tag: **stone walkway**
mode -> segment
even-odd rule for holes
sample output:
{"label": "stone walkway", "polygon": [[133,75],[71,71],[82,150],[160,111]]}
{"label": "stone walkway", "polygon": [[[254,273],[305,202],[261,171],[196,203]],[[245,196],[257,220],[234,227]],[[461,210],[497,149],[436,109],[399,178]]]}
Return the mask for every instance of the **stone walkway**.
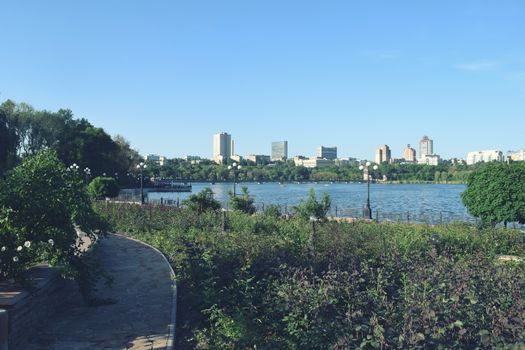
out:
{"label": "stone walkway", "polygon": [[43,321],[42,327],[38,331],[38,336],[26,343],[19,346],[16,350],[86,350],[91,349],[104,350],[123,349],[148,350],[167,349],[172,313],[173,287],[169,265],[159,253],[150,247],[118,235],[111,235],[100,241],[94,252],[113,281],[110,287],[102,285],[98,289],[95,297],[113,299],[115,303],[106,305],[91,307],[85,305],[75,283],[68,283],[64,291],[64,304],[60,311],[50,319]]}

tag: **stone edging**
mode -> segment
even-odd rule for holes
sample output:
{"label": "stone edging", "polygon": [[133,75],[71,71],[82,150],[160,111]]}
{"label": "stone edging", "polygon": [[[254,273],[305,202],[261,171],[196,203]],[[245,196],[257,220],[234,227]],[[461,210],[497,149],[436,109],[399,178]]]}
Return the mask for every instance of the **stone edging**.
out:
{"label": "stone edging", "polygon": [[140,240],[121,234],[113,233],[113,235],[117,236],[137,242],[150,248],[157,252],[163,259],[169,267],[172,283],[172,299],[171,320],[168,326],[168,337],[166,345],[166,350],[173,350],[175,347],[175,335],[176,323],[177,301],[177,287],[175,277],[175,273],[171,265],[166,257],[160,250],[153,246]]}

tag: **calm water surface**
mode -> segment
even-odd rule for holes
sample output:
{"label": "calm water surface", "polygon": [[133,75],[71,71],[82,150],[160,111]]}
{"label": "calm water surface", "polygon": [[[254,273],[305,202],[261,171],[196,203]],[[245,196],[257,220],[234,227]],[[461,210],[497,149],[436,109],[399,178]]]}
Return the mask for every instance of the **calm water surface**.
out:
{"label": "calm water surface", "polygon": [[[389,220],[437,221],[472,220],[462,203],[460,195],[465,189],[465,185],[447,184],[371,184],[371,205],[375,218],[378,214],[380,219]],[[319,183],[293,184],[263,183],[243,183],[237,186],[237,194],[242,186],[246,186],[258,206],[273,204],[279,205],[290,210],[295,205],[308,197],[309,192],[313,187],[319,199],[325,191],[330,195],[332,202],[332,215],[337,209],[337,216],[359,216],[366,201],[366,184],[351,184],[337,183],[333,184]],[[207,187],[213,190],[215,198],[222,202],[228,202],[228,192],[233,190],[233,183],[193,183],[193,193],[197,193]],[[192,193],[149,193],[148,197],[151,202],[160,201],[160,198],[171,200],[182,200],[188,197]]]}

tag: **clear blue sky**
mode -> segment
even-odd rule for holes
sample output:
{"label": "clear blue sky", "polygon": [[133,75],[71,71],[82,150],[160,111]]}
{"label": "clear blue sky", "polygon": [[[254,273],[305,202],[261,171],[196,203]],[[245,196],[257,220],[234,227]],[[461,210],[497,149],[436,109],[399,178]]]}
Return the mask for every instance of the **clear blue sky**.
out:
{"label": "clear blue sky", "polygon": [[68,108],[110,133],[124,135],[141,154],[156,153],[171,157],[192,154],[211,156],[213,132],[226,131],[232,134],[239,154],[269,154],[271,141],[288,139],[290,154],[313,155],[318,145],[338,145],[340,156],[373,158],[375,148],[385,143],[391,146],[393,156],[399,157],[406,143],[416,145],[424,133],[434,139],[435,152],[445,157],[464,157],[469,150],[500,148],[504,152],[525,147],[525,0],[349,1],[267,0],[261,1],[194,0],[186,1],[64,1],[3,1],[1,8],[0,100],[25,101],[40,109]]}

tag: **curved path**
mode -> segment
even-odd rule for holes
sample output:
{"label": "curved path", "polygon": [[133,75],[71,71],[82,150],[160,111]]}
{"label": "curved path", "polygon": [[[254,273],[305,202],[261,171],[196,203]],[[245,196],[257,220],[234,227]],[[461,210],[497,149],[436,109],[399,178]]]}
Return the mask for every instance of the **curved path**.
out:
{"label": "curved path", "polygon": [[76,283],[68,283],[64,291],[64,304],[60,311],[42,325],[37,337],[18,347],[19,349],[40,350],[137,349],[135,350],[170,349],[172,342],[172,309],[174,313],[175,288],[172,279],[172,270],[163,256],[156,250],[140,242],[117,235],[110,235],[102,240],[93,252],[113,281],[111,286],[100,285],[95,295],[99,298],[114,299],[115,303],[93,307],[86,306],[81,297]]}

